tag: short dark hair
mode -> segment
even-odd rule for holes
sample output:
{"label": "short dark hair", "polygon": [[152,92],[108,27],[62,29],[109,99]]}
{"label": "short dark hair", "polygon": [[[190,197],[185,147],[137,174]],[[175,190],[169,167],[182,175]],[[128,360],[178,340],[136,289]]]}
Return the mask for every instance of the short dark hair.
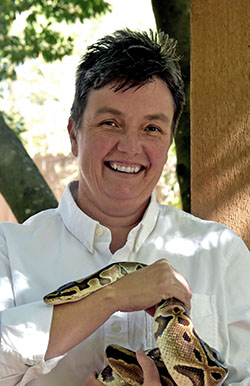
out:
{"label": "short dark hair", "polygon": [[139,87],[150,81],[154,75],[165,82],[171,91],[174,100],[175,110],[173,119],[172,132],[176,128],[184,103],[184,87],[179,64],[179,58],[176,53],[176,48],[177,42],[162,32],[158,33],[152,31],[148,32],[136,32],[124,28],[102,38],[92,45],[87,48],[87,52],[82,57],[76,72],[75,96],[71,111],[71,116],[75,123],[75,129],[77,130],[81,124],[84,110],[86,106],[89,92],[93,89],[98,89],[114,81],[115,81],[114,91],[118,91],[122,89],[126,90],[132,87]]}

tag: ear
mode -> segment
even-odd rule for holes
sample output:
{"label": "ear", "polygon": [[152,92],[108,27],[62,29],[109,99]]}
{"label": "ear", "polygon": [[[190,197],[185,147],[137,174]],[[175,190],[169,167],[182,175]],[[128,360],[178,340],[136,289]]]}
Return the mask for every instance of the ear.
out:
{"label": "ear", "polygon": [[70,139],[71,145],[71,149],[74,156],[77,157],[78,153],[77,132],[76,134],[75,129],[75,124],[72,118],[70,117],[68,121],[68,123],[67,127]]}

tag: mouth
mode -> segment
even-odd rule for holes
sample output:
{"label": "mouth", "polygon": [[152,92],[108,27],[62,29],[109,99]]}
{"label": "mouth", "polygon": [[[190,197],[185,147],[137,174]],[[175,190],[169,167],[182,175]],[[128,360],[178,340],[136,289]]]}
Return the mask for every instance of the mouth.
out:
{"label": "mouth", "polygon": [[130,164],[118,162],[111,162],[107,161],[106,163],[105,161],[105,166],[106,166],[110,169],[116,172],[128,174],[139,174],[143,169],[144,171],[145,167],[141,165]]}

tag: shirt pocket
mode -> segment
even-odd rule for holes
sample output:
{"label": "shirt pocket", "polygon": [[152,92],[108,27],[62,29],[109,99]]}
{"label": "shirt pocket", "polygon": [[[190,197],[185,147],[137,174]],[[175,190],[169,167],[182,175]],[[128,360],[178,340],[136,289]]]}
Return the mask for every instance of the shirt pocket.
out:
{"label": "shirt pocket", "polygon": [[211,347],[216,348],[218,341],[217,321],[216,302],[216,295],[210,295],[193,293],[191,303],[191,316],[193,324],[195,330],[198,334],[200,338],[210,345]]}

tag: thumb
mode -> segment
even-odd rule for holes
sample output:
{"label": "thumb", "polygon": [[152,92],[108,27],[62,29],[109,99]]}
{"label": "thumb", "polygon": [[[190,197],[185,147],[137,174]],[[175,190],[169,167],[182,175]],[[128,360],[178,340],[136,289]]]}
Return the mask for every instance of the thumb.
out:
{"label": "thumb", "polygon": [[96,379],[96,372],[91,372],[87,377],[85,381],[85,382],[84,386],[100,386],[98,385],[102,386],[104,384],[100,382]]}
{"label": "thumb", "polygon": [[147,356],[145,354],[141,349],[136,352],[136,356],[137,360],[141,367],[143,371],[143,375],[144,381],[143,386],[161,386],[161,383],[159,373],[155,364],[153,360]]}

